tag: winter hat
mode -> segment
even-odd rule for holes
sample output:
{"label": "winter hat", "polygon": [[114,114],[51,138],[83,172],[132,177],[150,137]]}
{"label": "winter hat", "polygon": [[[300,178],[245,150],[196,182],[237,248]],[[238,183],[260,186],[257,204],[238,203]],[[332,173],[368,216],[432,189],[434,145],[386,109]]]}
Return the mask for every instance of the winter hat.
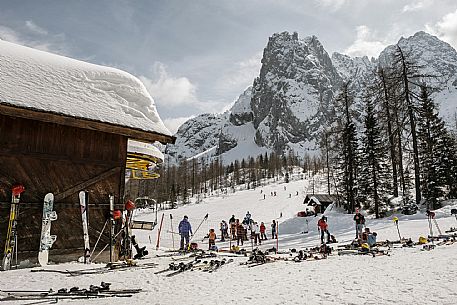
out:
{"label": "winter hat", "polygon": [[185,214],[184,219],[188,219],[188,215],[187,217]]}

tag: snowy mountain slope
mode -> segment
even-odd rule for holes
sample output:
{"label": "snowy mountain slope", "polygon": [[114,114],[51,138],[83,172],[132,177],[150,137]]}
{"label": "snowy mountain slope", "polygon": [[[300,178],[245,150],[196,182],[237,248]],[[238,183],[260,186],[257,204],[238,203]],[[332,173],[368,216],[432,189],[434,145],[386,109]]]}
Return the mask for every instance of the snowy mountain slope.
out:
{"label": "snowy mountain slope", "polygon": [[222,123],[228,119],[228,113],[222,114],[203,114],[187,121],[179,127],[178,133],[179,135],[174,145],[167,147],[167,154],[178,159],[185,158],[189,158],[215,147],[217,147],[219,140],[220,131]]}
{"label": "snowy mountain slope", "polygon": [[[208,146],[196,147],[192,144],[197,137],[199,142],[210,142],[215,145],[219,145],[209,156],[220,155],[225,162],[231,162],[235,156],[247,157],[248,155],[255,156],[266,151],[286,152],[291,149],[300,155],[317,152],[316,142],[322,129],[326,127],[333,114],[332,98],[336,95],[342,82],[350,81],[350,90],[355,98],[355,109],[360,112],[363,90],[370,82],[373,70],[378,64],[385,65],[391,61],[389,55],[395,46],[388,46],[380,55],[379,59],[364,57],[352,58],[346,55],[335,53],[330,58],[325,49],[315,36],[299,39],[297,33],[274,33],[270,38],[264,51],[260,75],[254,80],[252,88],[245,91],[236,102],[228,114],[224,114],[225,119],[212,126],[202,122],[206,117],[196,117],[185,124],[200,126],[204,125],[208,130],[219,129],[220,133],[206,131],[205,136],[209,134],[217,135],[218,139],[200,139],[198,134],[191,135],[185,132],[188,128],[179,129],[177,134],[180,144],[170,150],[172,157],[180,155],[190,157],[192,153],[206,151]],[[413,36],[400,39],[399,44],[411,57],[424,67],[422,73],[437,76],[428,80],[435,88],[441,88],[432,96],[440,107],[440,112],[450,126],[455,127],[457,112],[457,53],[450,45],[427,33],[419,32]]]}
{"label": "snowy mountain slope", "polygon": [[135,128],[167,135],[171,134],[160,119],[153,100],[142,83],[137,78],[126,72],[113,68],[96,65],[7,42],[0,40],[0,104],[8,105],[82,118]]}
{"label": "snowy mountain slope", "polygon": [[[169,257],[155,256],[171,254],[164,249],[173,248],[173,237],[176,248],[179,243],[178,236],[169,232],[176,229],[183,216],[187,214],[195,232],[203,216],[208,212],[209,218],[202,225],[193,240],[206,250],[207,240],[201,241],[210,228],[214,228],[219,236],[218,225],[222,219],[227,220],[232,214],[241,219],[248,210],[256,221],[264,221],[268,226],[272,219],[279,219],[279,250],[301,249],[318,245],[317,217],[294,217],[295,213],[303,209],[303,199],[310,186],[310,180],[301,180],[299,175],[295,175],[290,183],[286,184],[281,181],[258,188],[204,199],[202,203],[182,206],[177,209],[161,211],[158,218],[165,214],[161,235],[160,249],[156,251],[157,228],[152,231],[133,230],[141,247],[147,245],[149,256],[138,264],[154,262],[160,264],[157,268],[142,270],[131,270],[76,276],[52,272],[32,272],[28,269],[13,270],[0,273],[0,290],[44,290],[75,287],[87,288],[91,285],[99,285],[101,281],[112,283],[111,289],[143,289],[140,293],[134,295],[130,298],[111,298],[91,300],[94,304],[185,304],[238,304],[247,302],[254,305],[287,304],[399,304],[454,304],[457,293],[455,289],[457,244],[438,247],[431,251],[421,251],[419,247],[409,248],[401,247],[392,249],[391,255],[374,257],[366,255],[354,256],[331,255],[328,259],[296,263],[292,261],[279,261],[252,268],[239,264],[247,261],[247,257],[217,257],[235,260],[212,273],[197,271],[187,271],[173,277],[153,273],[167,268],[169,263],[193,260],[189,259],[175,261]],[[329,230],[343,244],[354,238],[353,216],[332,210],[326,211],[329,222]],[[416,241],[420,235],[428,235],[428,222],[424,213],[410,216],[400,215],[399,226],[402,237],[410,237]],[[379,240],[397,240],[398,236],[396,227],[390,218],[376,220],[369,218],[366,225],[376,232]],[[442,230],[457,226],[456,218],[450,216],[449,211],[455,204],[437,211],[437,220]],[[45,267],[51,270],[76,270],[104,266],[100,264],[86,265],[74,262]],[[135,212],[135,218],[151,221],[155,219],[153,211]],[[276,246],[276,240],[269,239],[260,246],[263,250]],[[65,304],[88,304],[87,299],[69,301],[61,300]],[[218,248],[227,248],[230,244],[216,241]],[[310,233],[300,234],[306,227],[306,219]],[[250,251],[252,243],[246,242],[244,248]],[[170,220],[169,214],[173,214],[173,224]],[[269,229],[266,236],[272,236]],[[282,255],[288,259],[294,256]],[[0,291],[0,297],[7,294]],[[275,191],[278,196],[270,196]]]}
{"label": "snowy mountain slope", "polygon": [[[432,97],[440,107],[440,114],[448,124],[455,128],[457,111],[457,52],[453,47],[434,36],[421,31],[410,37],[406,38],[401,38],[398,43],[404,53],[415,62],[420,68],[420,73],[430,77],[425,77],[421,80],[424,81],[430,86],[437,89]],[[379,60],[382,65],[388,65],[391,61],[393,52],[395,52],[395,46],[388,46],[380,55]]]}

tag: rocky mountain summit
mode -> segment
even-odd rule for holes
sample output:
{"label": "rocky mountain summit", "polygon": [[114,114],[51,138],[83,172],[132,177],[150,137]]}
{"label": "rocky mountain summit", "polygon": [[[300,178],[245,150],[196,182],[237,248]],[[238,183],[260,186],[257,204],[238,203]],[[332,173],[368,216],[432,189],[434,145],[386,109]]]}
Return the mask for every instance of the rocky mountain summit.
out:
{"label": "rocky mountain summit", "polygon": [[[370,79],[377,65],[389,66],[396,46],[389,46],[382,51],[378,59],[363,57],[352,58],[343,54],[335,53],[330,57],[315,35],[300,40],[297,33],[282,32],[271,35],[263,53],[262,64],[259,76],[253,80],[253,85],[245,90],[235,102],[230,110],[222,114],[203,114],[184,123],[178,130],[176,145],[168,147],[168,154],[177,159],[205,155],[209,158],[219,155],[225,163],[267,152],[286,153],[290,151],[300,155],[317,152],[317,141],[322,130],[327,126],[334,113],[333,100],[343,82],[351,80],[351,89],[356,99]],[[424,67],[422,73],[434,76],[431,81],[433,86],[438,89],[434,96],[435,101],[440,105],[441,113],[450,124],[454,124],[457,111],[457,52],[448,44],[425,32],[419,32],[412,36],[400,39],[398,43],[409,57]]]}

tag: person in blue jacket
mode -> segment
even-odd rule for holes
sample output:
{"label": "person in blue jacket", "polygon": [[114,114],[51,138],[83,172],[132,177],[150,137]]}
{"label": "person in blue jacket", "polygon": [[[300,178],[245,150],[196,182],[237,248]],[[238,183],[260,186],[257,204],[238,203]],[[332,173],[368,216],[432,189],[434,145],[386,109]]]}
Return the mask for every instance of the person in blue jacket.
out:
{"label": "person in blue jacket", "polygon": [[[191,224],[189,223],[188,218],[187,216],[184,216],[183,220],[181,220],[178,227],[179,233],[181,237],[180,250],[183,250],[188,249],[189,243],[189,236],[193,234],[192,231]],[[184,240],[185,242],[185,248],[184,245]]]}

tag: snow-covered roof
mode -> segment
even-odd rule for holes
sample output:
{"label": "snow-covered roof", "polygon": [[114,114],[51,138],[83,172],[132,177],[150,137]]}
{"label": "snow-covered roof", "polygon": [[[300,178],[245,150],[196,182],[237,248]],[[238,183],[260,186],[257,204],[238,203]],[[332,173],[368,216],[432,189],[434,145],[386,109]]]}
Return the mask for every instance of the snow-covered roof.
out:
{"label": "snow-covered roof", "polygon": [[127,152],[130,153],[149,156],[154,158],[158,160],[159,162],[163,162],[164,160],[164,156],[163,154],[158,148],[151,144],[133,140],[129,140],[128,143]]}
{"label": "snow-covered roof", "polygon": [[164,125],[158,114],[153,100],[141,82],[137,78],[126,72],[113,68],[96,65],[0,40],[0,105],[11,106],[110,124],[158,134],[171,137],[171,133]]}

